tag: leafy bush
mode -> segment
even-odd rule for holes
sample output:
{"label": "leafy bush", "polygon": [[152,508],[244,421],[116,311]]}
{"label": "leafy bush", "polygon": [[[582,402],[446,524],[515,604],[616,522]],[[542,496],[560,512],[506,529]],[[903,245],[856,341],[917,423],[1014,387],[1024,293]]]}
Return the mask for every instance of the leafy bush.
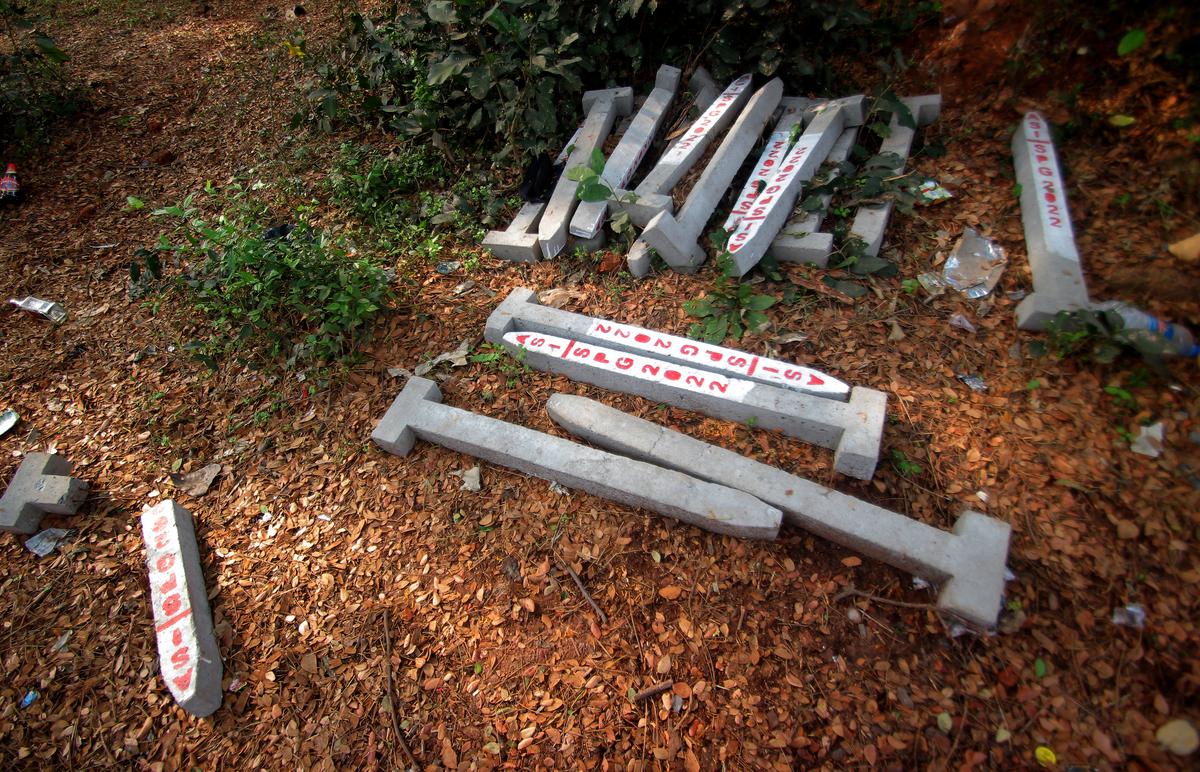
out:
{"label": "leafy bush", "polygon": [[402,197],[430,187],[441,187],[448,176],[445,160],[440,153],[428,145],[409,145],[384,155],[368,146],[343,143],[340,149],[340,159],[329,178],[335,202],[349,208],[365,221],[375,222],[394,213]]}
{"label": "leafy bush", "polygon": [[740,282],[736,275],[736,267],[726,251],[717,258],[718,275],[713,286],[703,297],[683,302],[684,313],[701,320],[689,326],[688,336],[715,344],[721,344],[729,335],[739,340],[745,332],[760,333],[769,328],[770,320],[764,312],[776,303],[776,298],[770,295],[754,294],[752,284]]}
{"label": "leafy bush", "polygon": [[[388,272],[357,255],[352,246],[302,221],[293,229],[276,227],[266,231],[265,207],[250,200],[238,184],[219,192],[209,185],[205,192],[218,195],[221,211],[211,222],[202,218],[191,195],[180,205],[156,210],[153,215],[178,221],[174,232],[159,237],[158,252],[173,253],[185,270],[180,282],[192,292],[196,308],[205,314],[215,331],[209,339],[188,344],[197,358],[215,369],[217,355],[229,353],[285,359],[288,366],[307,361],[330,361],[350,354],[369,331],[371,322],[390,298]],[[143,280],[141,266],[131,265],[131,277],[135,284]],[[158,263],[146,265],[152,271]]]}
{"label": "leafy bush", "polygon": [[[436,130],[462,143],[495,140],[501,158],[516,152],[554,149],[578,122],[580,89],[635,81],[665,63],[686,64],[702,53],[715,77],[724,80],[752,68],[765,75],[781,74],[796,91],[830,87],[831,76],[825,57],[833,51],[865,53],[888,43],[898,24],[873,18],[854,0],[824,0],[772,3],[767,0],[691,0],[661,5],[655,0],[510,0],[492,5],[471,0],[430,0],[402,12],[394,2],[375,18],[350,13],[340,41],[322,56],[311,57],[320,83],[308,96],[309,110],[297,115],[297,123],[307,117],[328,130],[337,121],[351,121],[415,135]],[[909,14],[899,25],[910,26],[918,16]]]}
{"label": "leafy bush", "polygon": [[69,58],[50,37],[37,30],[23,7],[9,0],[0,0],[0,26],[10,45],[10,50],[0,51],[0,132],[0,147],[13,143],[26,146],[47,141],[49,128],[56,122],[79,111],[84,103],[82,90],[68,78],[62,66]]}

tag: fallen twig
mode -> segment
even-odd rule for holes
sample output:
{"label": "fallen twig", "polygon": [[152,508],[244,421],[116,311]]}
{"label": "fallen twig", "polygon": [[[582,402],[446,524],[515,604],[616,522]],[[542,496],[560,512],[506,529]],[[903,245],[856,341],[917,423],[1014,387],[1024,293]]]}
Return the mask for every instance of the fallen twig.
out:
{"label": "fallen twig", "polygon": [[637,693],[631,698],[631,702],[636,704],[664,693],[673,687],[673,682],[667,681],[651,686]]}
{"label": "fallen twig", "polygon": [[566,562],[559,561],[561,566],[571,577],[584,597],[598,616],[601,625],[607,624],[607,616],[590,595],[582,582],[581,578],[577,574]]}
{"label": "fallen twig", "polygon": [[385,643],[386,641],[385,665],[388,693],[389,710],[395,736],[409,763],[409,767],[414,770],[420,768],[412,752],[400,730],[395,708],[395,697],[393,685],[391,662],[392,648],[390,634],[390,613],[385,607],[384,613]]}
{"label": "fallen twig", "polygon": [[934,605],[926,603],[915,603],[891,600],[860,591],[852,587],[843,590],[834,596],[833,602],[836,603],[850,596],[855,596],[884,604],[913,609],[937,611]]}

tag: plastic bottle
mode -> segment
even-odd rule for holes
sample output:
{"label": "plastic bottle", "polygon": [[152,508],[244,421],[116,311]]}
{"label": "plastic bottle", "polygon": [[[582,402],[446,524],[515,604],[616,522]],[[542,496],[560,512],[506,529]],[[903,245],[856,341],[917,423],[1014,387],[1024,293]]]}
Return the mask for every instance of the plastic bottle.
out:
{"label": "plastic bottle", "polygon": [[0,179],[0,203],[15,203],[19,201],[21,193],[19,181],[17,177],[16,168],[15,164],[9,163],[4,174]]}
{"label": "plastic bottle", "polygon": [[32,296],[28,296],[22,300],[10,299],[10,303],[24,310],[39,314],[56,323],[63,321],[66,317],[66,312],[62,305],[58,303],[41,299]]}
{"label": "plastic bottle", "polygon": [[1165,355],[1175,354],[1193,358],[1200,356],[1200,348],[1191,332],[1187,328],[1166,322],[1148,313],[1121,301],[1109,301],[1094,305],[1097,310],[1116,312],[1124,322],[1124,329],[1135,333],[1142,331],[1162,340],[1166,345]]}

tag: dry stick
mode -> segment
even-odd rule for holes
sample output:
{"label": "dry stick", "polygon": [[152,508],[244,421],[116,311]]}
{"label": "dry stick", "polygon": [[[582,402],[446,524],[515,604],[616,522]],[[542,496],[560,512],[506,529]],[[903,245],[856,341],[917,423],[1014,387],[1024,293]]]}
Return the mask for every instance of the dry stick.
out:
{"label": "dry stick", "polygon": [[413,769],[418,769],[419,766],[412,752],[400,731],[396,713],[391,664],[391,658],[392,648],[390,636],[390,611],[385,607],[384,612],[384,621],[386,648],[385,655],[385,669],[387,681],[389,708],[395,736],[409,762],[409,766]]}
{"label": "dry stick", "polygon": [[601,625],[606,625],[608,620],[606,615],[589,594],[577,573],[569,565],[559,560],[560,565],[570,576],[582,594],[599,618]]}
{"label": "dry stick", "polygon": [[640,691],[631,698],[631,702],[636,704],[664,693],[673,687],[673,682],[665,681],[654,685]]}
{"label": "dry stick", "polygon": [[861,597],[876,602],[905,608],[936,611],[936,606],[926,603],[915,603],[891,600],[860,591],[852,587],[850,587],[838,593],[833,599],[834,604],[850,596],[854,596]]}

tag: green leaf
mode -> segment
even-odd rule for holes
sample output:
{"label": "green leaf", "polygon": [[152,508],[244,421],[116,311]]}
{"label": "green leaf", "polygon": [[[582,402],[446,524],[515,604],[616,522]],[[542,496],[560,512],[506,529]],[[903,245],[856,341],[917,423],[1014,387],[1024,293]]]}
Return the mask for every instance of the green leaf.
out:
{"label": "green leaf", "polygon": [[577,198],[582,201],[589,202],[596,202],[605,201],[609,198],[611,191],[607,186],[597,180],[589,180],[581,184],[577,191]]}
{"label": "green leaf", "polygon": [[682,304],[683,310],[690,316],[701,318],[711,316],[714,312],[712,301],[708,298],[700,298],[686,301]]}
{"label": "green leaf", "polygon": [[751,311],[763,311],[773,306],[776,302],[776,298],[769,295],[753,295],[743,303],[743,307]]}
{"label": "green leaf", "polygon": [[768,316],[757,311],[749,311],[745,317],[746,325],[751,332],[758,333],[762,332],[770,327],[770,320]]}
{"label": "green leaf", "polygon": [[141,199],[131,195],[127,197],[127,205],[130,210],[141,210],[145,205]]}
{"label": "green leaf", "polygon": [[69,61],[70,57],[58,47],[57,47],[52,38],[40,36],[35,39],[36,45],[46,57],[59,64]]}
{"label": "green leaf", "polygon": [[590,168],[598,175],[602,175],[605,167],[605,159],[603,154],[598,148],[594,148],[591,155],[589,163]]}
{"label": "green leaf", "polygon": [[172,472],[176,472],[182,467],[183,459],[178,457],[172,464],[171,469]]}
{"label": "green leaf", "polygon": [[1126,33],[1121,39],[1117,48],[1117,52],[1119,56],[1125,56],[1142,46],[1146,41],[1146,32],[1142,29],[1133,29]]}
{"label": "green leaf", "polygon": [[568,180],[579,182],[595,177],[596,173],[587,166],[576,166],[567,170],[566,175]]}
{"label": "green leaf", "polygon": [[428,85],[434,86],[442,84],[451,78],[462,73],[468,65],[475,61],[475,57],[459,52],[454,52],[439,62],[431,65],[427,79]]}
{"label": "green leaf", "polygon": [[451,24],[457,21],[454,4],[449,0],[434,0],[427,4],[425,10],[427,16],[433,21],[440,24]]}
{"label": "green leaf", "polygon": [[1035,660],[1034,672],[1037,678],[1040,679],[1045,677],[1047,673],[1047,666],[1044,660],[1040,657]]}
{"label": "green leaf", "polygon": [[953,720],[949,713],[944,711],[937,715],[937,724],[940,731],[947,734],[953,729]]}
{"label": "green leaf", "polygon": [[858,275],[871,275],[879,273],[889,268],[894,266],[891,262],[883,258],[871,255],[860,255],[851,267],[851,271]]}
{"label": "green leaf", "polygon": [[1129,126],[1134,124],[1136,119],[1131,116],[1122,114],[1115,114],[1109,117],[1108,122],[1115,127],[1121,128]]}
{"label": "green leaf", "polygon": [[852,281],[836,279],[827,276],[823,278],[823,283],[835,289],[852,298],[857,298],[862,297],[868,294],[868,289],[862,285]]}
{"label": "green leaf", "polygon": [[703,337],[707,341],[715,344],[723,342],[729,333],[730,327],[730,320],[728,316],[721,315],[710,318],[706,324]]}

